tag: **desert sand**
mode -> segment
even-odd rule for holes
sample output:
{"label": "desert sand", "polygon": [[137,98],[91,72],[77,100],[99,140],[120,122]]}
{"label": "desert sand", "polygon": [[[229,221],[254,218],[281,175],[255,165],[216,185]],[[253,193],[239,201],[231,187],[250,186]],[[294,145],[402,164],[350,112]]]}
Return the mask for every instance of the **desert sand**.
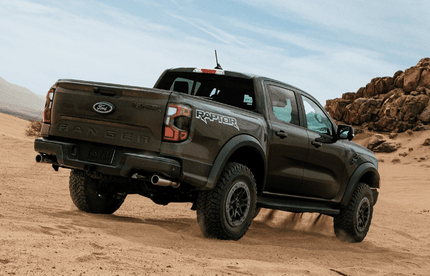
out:
{"label": "desert sand", "polygon": [[[69,197],[68,184],[69,170],[61,169],[56,173],[48,164],[39,164],[34,161],[33,139],[23,135],[29,122],[4,114],[0,115],[0,275],[338,275],[430,275],[430,151],[430,146],[422,146],[423,141],[430,136],[430,131],[398,134],[394,141],[403,145],[398,151],[388,154],[378,154],[382,186],[369,233],[363,242],[354,244],[338,241],[333,232],[333,218],[324,216],[317,220],[317,214],[295,215],[287,212],[263,210],[253,222],[247,234],[240,241],[223,241],[204,238],[197,225],[195,212],[190,210],[191,204],[170,204],[166,206],[157,205],[147,198],[130,194],[121,208],[112,215],[89,214],[78,211]],[[369,134],[357,135],[357,143],[366,143]],[[398,154],[404,152],[409,155],[403,157]]]}

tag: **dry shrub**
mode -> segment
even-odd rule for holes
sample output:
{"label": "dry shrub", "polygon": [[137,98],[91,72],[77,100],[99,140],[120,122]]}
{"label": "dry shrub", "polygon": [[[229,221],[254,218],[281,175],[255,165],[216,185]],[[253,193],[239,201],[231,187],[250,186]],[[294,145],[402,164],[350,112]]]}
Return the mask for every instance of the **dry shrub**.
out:
{"label": "dry shrub", "polygon": [[43,122],[42,120],[38,121],[34,120],[32,120],[28,126],[25,133],[27,137],[41,137],[41,130]]}

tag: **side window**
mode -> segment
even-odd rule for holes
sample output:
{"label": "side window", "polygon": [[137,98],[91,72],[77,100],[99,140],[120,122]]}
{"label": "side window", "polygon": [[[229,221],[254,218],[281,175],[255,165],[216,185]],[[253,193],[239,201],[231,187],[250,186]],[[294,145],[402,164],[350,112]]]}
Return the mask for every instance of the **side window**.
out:
{"label": "side window", "polygon": [[304,96],[302,96],[306,116],[307,124],[307,128],[310,130],[315,131],[322,134],[333,135],[333,128],[332,124],[326,115],[321,109],[318,105],[308,98]]}
{"label": "side window", "polygon": [[223,103],[247,110],[255,110],[256,104],[254,94],[254,88],[252,79],[246,79],[230,77],[226,77],[222,83],[221,87],[216,87],[216,91],[211,91],[211,98],[215,101]]}
{"label": "side window", "polygon": [[190,94],[190,92],[193,86],[194,81],[192,80],[187,79],[178,77],[178,78],[175,79],[170,88],[171,91],[182,92],[180,93]]}
{"label": "side window", "polygon": [[290,90],[269,84],[268,88],[272,110],[271,117],[283,122],[292,124],[299,125],[299,120],[297,104],[294,92]]}

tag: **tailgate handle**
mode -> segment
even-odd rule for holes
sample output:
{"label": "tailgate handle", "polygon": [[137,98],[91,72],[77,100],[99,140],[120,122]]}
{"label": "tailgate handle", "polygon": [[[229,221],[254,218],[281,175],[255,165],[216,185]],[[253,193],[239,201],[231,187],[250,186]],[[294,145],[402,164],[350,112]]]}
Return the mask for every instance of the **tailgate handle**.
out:
{"label": "tailgate handle", "polygon": [[100,94],[106,96],[116,96],[116,94],[117,94],[115,90],[109,90],[105,88],[102,88],[95,86],[94,85],[93,90],[95,94]]}

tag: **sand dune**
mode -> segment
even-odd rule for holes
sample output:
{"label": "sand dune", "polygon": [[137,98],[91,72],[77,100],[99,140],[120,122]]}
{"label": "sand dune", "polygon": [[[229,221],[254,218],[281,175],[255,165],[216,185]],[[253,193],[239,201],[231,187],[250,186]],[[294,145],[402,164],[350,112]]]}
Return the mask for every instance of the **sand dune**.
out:
{"label": "sand dune", "polygon": [[0,78],[0,112],[13,115],[27,120],[42,120],[42,114],[45,102],[45,97],[38,95],[26,88],[15,84],[10,83],[1,77]]}
{"label": "sand dune", "polygon": [[[430,219],[429,146],[422,146],[423,141],[429,136],[430,132],[416,132],[411,135],[401,134],[393,140],[403,145],[397,152],[389,154],[378,154],[382,179],[382,187],[379,201],[375,207],[374,219],[367,237],[361,244],[344,243],[336,239],[333,232],[332,218],[313,214],[295,215],[291,213],[265,210],[255,219],[247,234],[240,241],[218,241],[204,238],[197,225],[194,211],[190,211],[191,204],[172,204],[160,206],[145,198],[133,195],[128,196],[122,207],[113,215],[95,215],[77,211],[70,199],[68,189],[68,170],[61,169],[56,173],[49,165],[37,164],[34,160],[33,139],[23,137],[28,122],[5,114],[0,115],[0,275],[335,275],[430,275]],[[356,142],[365,143],[367,138],[363,134]],[[405,157],[397,155],[405,151],[409,154]],[[392,163],[397,157],[400,162]]]}

